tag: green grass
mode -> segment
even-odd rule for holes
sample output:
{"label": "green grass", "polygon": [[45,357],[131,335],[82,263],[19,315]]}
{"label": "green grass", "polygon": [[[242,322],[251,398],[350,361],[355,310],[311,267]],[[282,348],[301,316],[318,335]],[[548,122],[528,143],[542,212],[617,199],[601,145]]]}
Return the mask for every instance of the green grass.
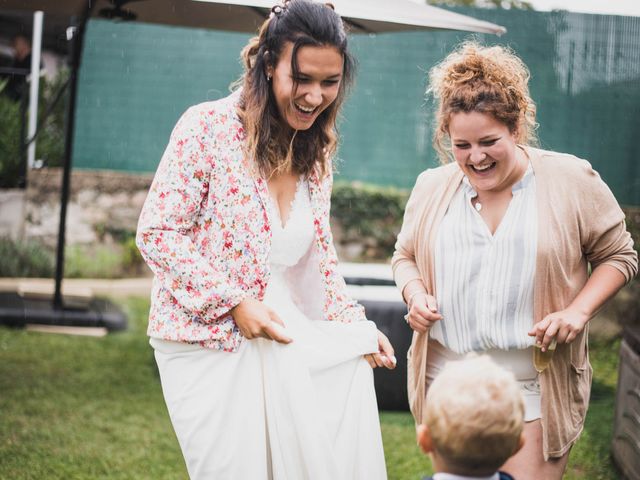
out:
{"label": "green grass", "polygon": [[23,479],[187,479],[184,464],[167,416],[151,350],[147,343],[143,325],[148,305],[147,301],[131,300],[125,306],[131,319],[130,331],[101,338],[76,337],[33,333],[0,328],[0,478]]}
{"label": "green grass", "polygon": [[418,480],[432,473],[431,463],[429,459],[419,448],[416,443],[415,427],[413,418],[409,413],[401,412],[381,412],[380,416],[388,477],[392,480]]}
{"label": "green grass", "polygon": [[[148,304],[147,300],[129,299],[123,305],[130,317],[129,331],[99,338],[40,334],[0,327],[0,478],[64,480],[123,479],[187,479],[186,470],[167,415],[153,358],[145,333]],[[618,479],[610,460],[609,449],[612,430],[614,395],[616,385],[619,340],[593,341],[591,357],[595,372],[592,399],[584,434],[572,452],[566,479]],[[416,447],[413,421],[409,414],[400,412],[382,412],[381,418],[389,478],[393,480],[416,480],[431,472],[430,462]]]}
{"label": "green grass", "polygon": [[620,343],[619,339],[591,341],[590,350],[590,357],[594,372],[590,403],[584,430],[580,439],[572,450],[569,462],[566,479],[618,480],[620,477],[611,460],[610,449],[613,430],[615,403],[615,392],[617,384]]}

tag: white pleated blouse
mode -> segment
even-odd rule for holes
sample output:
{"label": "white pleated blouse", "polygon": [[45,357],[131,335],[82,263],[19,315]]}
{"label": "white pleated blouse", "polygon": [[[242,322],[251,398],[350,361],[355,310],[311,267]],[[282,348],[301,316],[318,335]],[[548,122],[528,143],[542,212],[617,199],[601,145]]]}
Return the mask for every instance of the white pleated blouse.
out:
{"label": "white pleated blouse", "polygon": [[466,176],[454,196],[437,232],[435,257],[435,280],[438,306],[443,318],[430,329],[430,336],[446,347],[458,353],[496,349],[509,350],[529,348],[534,340],[526,334],[532,326],[537,238],[536,190],[534,174],[530,164],[523,178],[512,187],[513,197],[501,222],[493,235],[470,201],[477,195]]}

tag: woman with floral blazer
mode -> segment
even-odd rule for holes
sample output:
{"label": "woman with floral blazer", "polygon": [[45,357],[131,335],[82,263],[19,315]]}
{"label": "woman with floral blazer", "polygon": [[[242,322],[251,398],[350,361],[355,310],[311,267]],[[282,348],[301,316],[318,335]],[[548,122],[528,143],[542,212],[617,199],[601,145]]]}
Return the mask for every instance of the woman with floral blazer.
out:
{"label": "woman with floral blazer", "polygon": [[[252,176],[244,158],[242,149],[245,132],[235,112],[241,91],[237,91],[227,98],[194,106],[185,113],[176,126],[145,203],[138,226],[138,243],[140,250],[154,274],[151,308],[148,333],[151,337],[180,342],[197,343],[205,347],[235,352],[244,338],[229,311],[247,297],[262,300],[270,275],[268,265],[271,230],[266,207],[269,193],[265,179]],[[329,213],[332,178],[331,173],[321,180],[315,171],[308,179],[316,232],[316,250],[308,265],[316,264],[317,276],[307,285],[299,284],[300,295],[313,286],[317,295],[322,298],[322,315],[324,319],[345,322],[365,320],[363,308],[347,296],[344,280],[336,271],[337,259],[329,224]],[[209,185],[213,178],[217,187]]]}
{"label": "woman with floral blazer", "polygon": [[330,7],[307,0],[293,0],[273,9],[272,15],[242,53],[246,66],[241,88],[226,98],[188,108],[174,129],[142,211],[136,241],[154,276],[148,332],[159,368],[165,400],[191,478],[318,478],[386,478],[371,366],[395,367],[394,351],[385,336],[366,320],[363,308],[347,296],[345,282],[336,270],[337,260],[329,224],[332,177],[330,159],[336,147],[335,120],[352,75],[352,61],[346,49],[346,37],[340,17]]}

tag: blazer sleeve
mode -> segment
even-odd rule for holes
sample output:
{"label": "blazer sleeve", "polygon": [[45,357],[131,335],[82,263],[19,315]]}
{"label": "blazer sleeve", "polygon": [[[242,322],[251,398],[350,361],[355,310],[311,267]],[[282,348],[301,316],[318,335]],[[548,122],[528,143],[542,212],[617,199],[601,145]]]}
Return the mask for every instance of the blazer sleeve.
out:
{"label": "blazer sleeve", "polygon": [[227,273],[217,268],[201,254],[192,239],[195,230],[199,228],[198,219],[203,204],[208,196],[210,175],[216,159],[215,143],[204,113],[195,106],[186,111],[175,126],[142,209],[137,229],[136,244],[145,261],[156,276],[162,287],[170,292],[177,304],[199,316],[199,320],[206,323],[213,322],[226,314],[247,295],[239,288],[227,280]]}
{"label": "blazer sleeve", "polygon": [[416,263],[415,250],[415,230],[422,213],[422,207],[424,203],[424,196],[426,195],[425,186],[428,176],[429,170],[421,173],[418,177],[415,185],[411,193],[405,209],[402,225],[396,241],[395,248],[391,261],[395,281],[401,292],[404,292],[404,288],[410,281],[422,278],[419,271]]}
{"label": "blazer sleeve", "polygon": [[579,193],[581,214],[579,220],[581,231],[581,246],[585,256],[591,264],[593,269],[601,265],[609,265],[619,270],[628,282],[637,274],[638,266],[638,256],[633,247],[633,240],[626,228],[624,213],[618,204],[612,192],[598,174],[587,161],[581,161],[582,174],[584,181]]}

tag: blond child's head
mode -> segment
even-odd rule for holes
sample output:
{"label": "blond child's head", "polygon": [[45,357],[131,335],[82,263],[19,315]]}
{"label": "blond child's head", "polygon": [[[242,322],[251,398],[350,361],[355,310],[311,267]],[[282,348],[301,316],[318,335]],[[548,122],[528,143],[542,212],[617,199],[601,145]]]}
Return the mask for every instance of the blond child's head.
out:
{"label": "blond child's head", "polygon": [[444,465],[449,473],[476,476],[493,474],[511,456],[522,446],[522,435],[524,424],[524,404],[522,395],[512,373],[498,366],[487,356],[473,356],[459,361],[449,362],[429,387],[422,425],[418,426],[418,441],[425,452],[432,454],[437,470]]}

